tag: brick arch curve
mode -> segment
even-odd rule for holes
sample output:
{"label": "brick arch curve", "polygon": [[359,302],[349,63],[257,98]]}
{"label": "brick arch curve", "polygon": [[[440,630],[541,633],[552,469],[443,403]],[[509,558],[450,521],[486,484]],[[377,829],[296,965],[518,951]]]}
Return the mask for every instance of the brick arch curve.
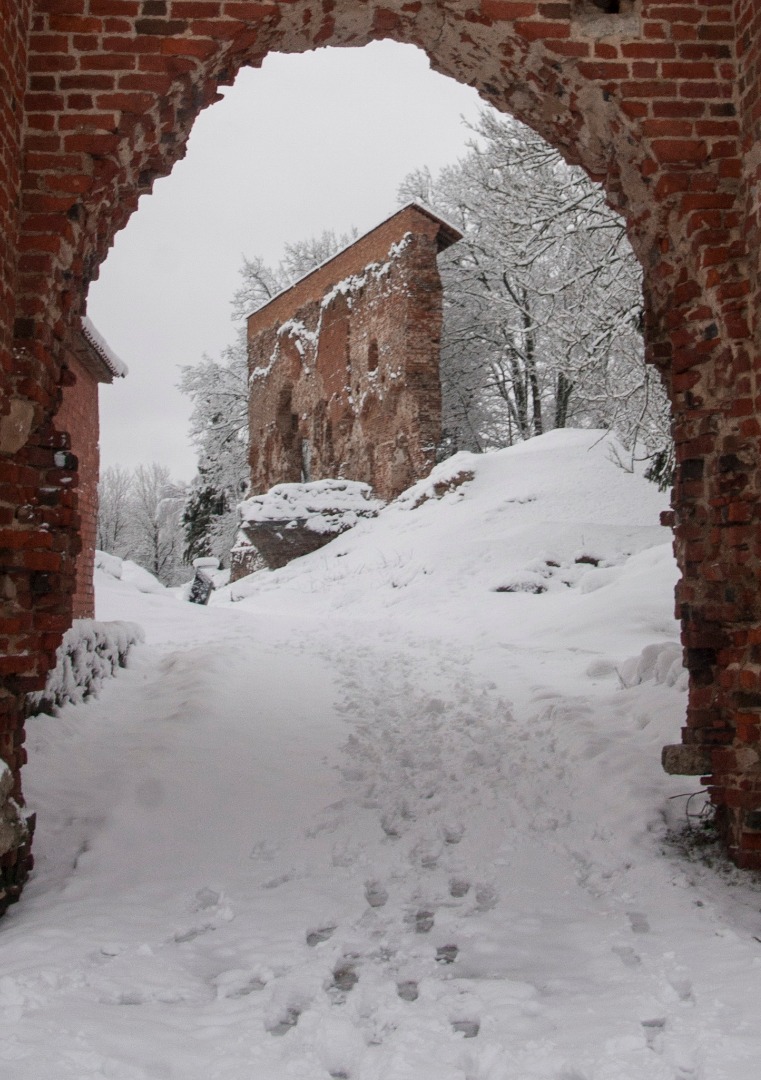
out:
{"label": "brick arch curve", "polygon": [[[106,255],[115,233],[125,225],[139,198],[182,157],[196,115],[215,100],[218,86],[231,83],[242,65],[258,65],[270,51],[299,52],[323,45],[359,46],[388,37],[422,47],[437,71],[475,87],[487,101],[529,123],[564,154],[604,184],[613,203],[631,221],[637,251],[646,250],[657,225],[643,209],[643,146],[635,115],[628,115],[620,99],[606,90],[604,80],[622,70],[622,65],[595,57],[600,48],[583,18],[568,19],[569,6],[480,0],[452,4],[417,2],[379,6],[355,0],[291,0],[262,4],[239,0],[92,0],[40,0],[33,26],[29,47],[41,73],[31,75],[27,104],[30,123],[23,186],[22,232],[31,251],[40,232],[46,235],[50,257],[41,282],[40,261],[21,264],[19,317],[35,318],[40,311],[67,316],[66,300],[76,307]],[[66,58],[67,64],[56,76],[45,73],[49,63]],[[601,23],[615,29],[619,16],[600,16]],[[535,8],[532,18],[514,17]],[[594,11],[593,0],[579,0]]]}
{"label": "brick arch curve", "polygon": [[[739,862],[761,866],[761,603],[756,585],[761,557],[759,450],[755,372],[761,336],[755,313],[761,293],[758,260],[761,176],[761,162],[742,151],[761,142],[761,15],[754,0],[683,0],[677,7],[660,0],[620,0],[609,15],[599,0],[16,0],[15,11],[0,13],[0,64],[6,103],[0,114],[0,224],[10,241],[0,255],[0,450],[5,650],[4,689],[0,699],[0,753],[17,774],[24,757],[18,717],[24,692],[38,685],[69,616],[76,537],[75,462],[51,424],[60,396],[68,336],[83,308],[89,283],[144,192],[181,157],[194,119],[244,64],[258,64],[269,51],[298,52],[324,45],[357,46],[385,37],[421,46],[438,71],[476,87],[485,99],[525,121],[603,184],[612,203],[623,213],[645,273],[648,355],[666,377],[674,408],[679,468],[675,493],[676,547],[683,573],[678,600],[691,683],[686,745],[677,766],[710,773],[728,844]],[[23,844],[16,854],[0,852],[0,886],[16,890],[27,865]]]}

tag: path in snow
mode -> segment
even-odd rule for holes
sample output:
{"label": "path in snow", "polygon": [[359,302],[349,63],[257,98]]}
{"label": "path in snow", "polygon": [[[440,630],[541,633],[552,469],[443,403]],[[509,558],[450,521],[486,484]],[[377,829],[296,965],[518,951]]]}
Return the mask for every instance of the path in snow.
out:
{"label": "path in snow", "polygon": [[[40,874],[3,929],[4,966],[0,984],[0,1064],[11,1080],[88,1080],[92,1078],[222,1080],[347,1077],[353,1080],[747,1080],[756,1075],[758,1045],[751,1006],[742,996],[759,969],[747,943],[693,893],[686,871],[644,849],[621,850],[610,835],[618,780],[592,793],[584,787],[637,741],[621,700],[612,730],[601,724],[599,702],[549,698],[546,688],[518,717],[465,653],[453,660],[451,643],[407,633],[366,641],[350,621],[326,639],[320,628],[264,633],[238,618],[233,635],[198,648],[143,650],[95,704],[33,725],[32,751],[56,761],[59,788],[44,795],[57,818],[37,845]],[[562,742],[571,720],[577,733]]]}

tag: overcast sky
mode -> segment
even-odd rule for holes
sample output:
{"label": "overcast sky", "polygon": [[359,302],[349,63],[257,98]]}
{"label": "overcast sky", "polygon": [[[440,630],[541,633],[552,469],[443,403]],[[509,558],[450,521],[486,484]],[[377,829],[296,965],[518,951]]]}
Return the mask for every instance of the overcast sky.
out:
{"label": "overcast sky", "polygon": [[190,481],[195,471],[195,454],[187,437],[189,402],[176,388],[180,366],[197,362],[205,352],[216,359],[234,336],[230,300],[239,283],[238,271],[244,254],[278,262],[285,244],[328,230],[369,229],[395,209],[398,184],[410,170],[427,165],[434,171],[463,155],[469,134],[463,118],[474,121],[481,105],[475,91],[432,72],[422,51],[385,41],[360,49],[329,49],[296,56],[270,55],[260,70],[243,70],[221,102],[202,113],[193,130],[186,158],[141,201],[127,228],[120,235],[90,292],[88,313],[113,350],[130,366],[128,378],[101,388],[101,466],[159,462],[168,465],[175,479]]}

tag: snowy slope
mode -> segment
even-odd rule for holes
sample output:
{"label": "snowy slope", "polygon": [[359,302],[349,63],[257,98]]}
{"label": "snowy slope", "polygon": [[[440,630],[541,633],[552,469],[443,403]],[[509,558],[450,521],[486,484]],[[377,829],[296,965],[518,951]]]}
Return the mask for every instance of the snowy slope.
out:
{"label": "snowy slope", "polygon": [[657,525],[664,496],[611,464],[608,445],[597,434],[565,431],[486,457],[459,456],[368,522],[280,572],[263,571],[221,592],[206,610],[101,574],[98,617],[142,622],[148,642],[95,702],[31,721],[26,791],[39,816],[36,871],[23,900],[0,925],[0,1075],[5,1080],[326,1080],[758,1080],[761,1045],[756,1004],[761,984],[761,895],[751,878],[689,858],[666,835],[681,820],[695,781],[666,777],[659,769],[660,747],[678,739],[686,698],[672,611],[675,574],[667,532]]}

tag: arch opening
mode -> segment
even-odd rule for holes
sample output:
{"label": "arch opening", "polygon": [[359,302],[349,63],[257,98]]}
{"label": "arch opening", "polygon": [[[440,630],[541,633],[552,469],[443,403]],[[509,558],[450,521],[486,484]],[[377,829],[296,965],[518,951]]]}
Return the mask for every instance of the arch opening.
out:
{"label": "arch opening", "polygon": [[[761,773],[761,677],[757,652],[761,612],[756,583],[761,570],[760,443],[756,381],[761,349],[761,270],[748,253],[761,248],[761,167],[742,148],[761,142],[754,64],[761,58],[761,29],[744,0],[723,8],[710,28],[692,18],[690,6],[663,22],[651,0],[639,0],[629,12],[602,10],[595,4],[519,5],[490,0],[376,6],[347,0],[324,6],[305,1],[265,4],[206,2],[207,19],[193,19],[193,4],[173,0],[171,17],[135,0],[124,7],[116,39],[110,17],[21,0],[13,14],[3,13],[2,69],[15,91],[15,108],[0,121],[3,151],[3,223],[11,240],[0,267],[4,409],[0,430],[6,528],[3,592],[7,605],[1,754],[17,778],[24,759],[21,720],[25,692],[38,688],[68,619],[77,545],[76,468],[52,422],[60,399],[68,338],[113,238],[154,182],[182,156],[194,119],[244,65],[258,66],[271,51],[300,52],[324,45],[359,45],[386,37],[423,48],[436,70],[475,87],[484,99],[524,121],[603,184],[611,202],[626,218],[632,243],[645,270],[647,356],[665,376],[674,409],[678,467],[674,515],[676,548],[683,575],[677,599],[691,684],[685,747],[676,767],[706,773],[730,852],[741,865],[761,866]],[[14,898],[29,864],[23,843],[4,857],[2,889]]]}

